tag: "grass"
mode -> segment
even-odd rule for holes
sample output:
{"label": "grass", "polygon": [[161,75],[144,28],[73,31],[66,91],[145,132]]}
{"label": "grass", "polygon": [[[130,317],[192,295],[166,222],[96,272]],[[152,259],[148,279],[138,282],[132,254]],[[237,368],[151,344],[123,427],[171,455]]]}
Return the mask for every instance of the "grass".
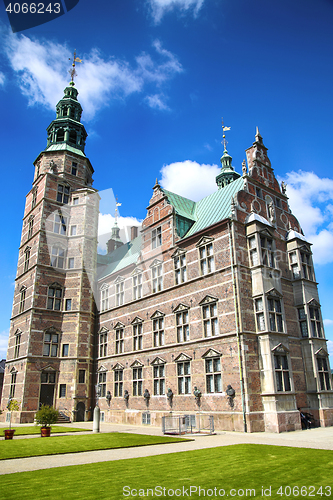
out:
{"label": "grass", "polygon": [[49,438],[10,440],[4,440],[0,441],[0,460],[26,457],[72,453],[99,450],[119,448],[142,446],[183,441],[181,438],[154,436],[124,433],[103,433],[99,434],[78,435],[72,436],[54,436]]}
{"label": "grass", "polygon": [[[252,492],[252,498],[265,498],[284,500],[292,498],[333,498],[326,486],[333,485],[333,451],[271,446],[267,445],[242,444],[224,447],[117,461],[66,467],[37,471],[5,475],[1,476],[1,488],[7,500],[20,498],[20,500],[43,500],[53,498],[65,499],[106,500],[133,499],[135,494],[124,495],[128,490],[122,490],[126,486],[136,491],[138,498],[144,496],[152,500],[157,496],[167,498],[174,496],[168,490],[180,489],[182,494],[177,496],[194,500],[200,497],[198,491],[190,493],[190,486],[207,490],[205,496],[201,493],[200,498],[224,498],[221,496],[209,495],[208,489],[225,489],[225,498],[250,498],[249,489],[255,489],[255,497]],[[156,485],[166,489],[164,494],[158,495],[146,494],[149,487],[154,491]],[[271,495],[262,495],[262,487],[271,489]],[[300,492],[303,485],[303,494],[297,494],[297,485]],[[277,493],[282,486],[284,495]],[[230,492],[231,488],[236,490],[236,495]],[[183,494],[183,486],[189,495]],[[289,495],[288,486],[292,487]]]}
{"label": "grass", "polygon": [[[32,426],[22,427],[18,428],[12,427],[12,429],[15,429],[14,440],[15,436],[32,435],[40,435],[40,426],[34,426],[36,425]],[[52,426],[52,433],[61,433],[76,432],[80,432],[89,431],[89,429],[78,428],[72,427],[58,426],[54,425],[56,426]],[[4,437],[4,432],[5,428],[3,428],[2,430],[2,434]],[[1,428],[0,431],[1,433]]]}

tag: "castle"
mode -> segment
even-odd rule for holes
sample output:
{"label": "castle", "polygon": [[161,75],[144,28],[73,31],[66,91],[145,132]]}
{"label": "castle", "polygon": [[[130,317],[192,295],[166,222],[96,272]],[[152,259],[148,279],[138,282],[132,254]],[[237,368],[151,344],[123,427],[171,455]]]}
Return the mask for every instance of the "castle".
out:
{"label": "castle", "polygon": [[258,128],[253,145],[247,149],[241,175],[234,170],[231,157],[224,147],[216,191],[197,202],[163,189],[156,180],[140,233],[133,227],[130,242],[122,242],[116,220],[104,256],[97,253],[99,194],[92,186],[93,167],[85,154],[86,131],[81,121],[82,108],[77,98],[78,92],[72,80],[56,107],[56,117],[48,127],[47,147],[37,156],[32,187],[26,198],[3,390],[2,409],[6,409],[8,398],[13,397],[20,402],[20,411],[13,416],[19,422],[32,422],[36,411],[42,403],[52,405],[76,421],[91,419],[97,391],[102,421],[160,425],[161,417],[170,413],[186,415],[214,415],[215,429],[282,432],[302,428],[298,408],[310,411],[321,426],[333,425],[333,396],[328,355],[310,246],[289,206],[285,186],[278,184]]}

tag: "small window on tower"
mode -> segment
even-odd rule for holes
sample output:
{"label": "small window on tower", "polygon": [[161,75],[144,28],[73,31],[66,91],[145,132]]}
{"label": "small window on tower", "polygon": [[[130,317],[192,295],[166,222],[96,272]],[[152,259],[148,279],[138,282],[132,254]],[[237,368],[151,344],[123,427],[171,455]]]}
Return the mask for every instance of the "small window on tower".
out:
{"label": "small window on tower", "polygon": [[76,176],[77,174],[77,164],[76,162],[72,162],[72,169],[71,171],[72,175]]}

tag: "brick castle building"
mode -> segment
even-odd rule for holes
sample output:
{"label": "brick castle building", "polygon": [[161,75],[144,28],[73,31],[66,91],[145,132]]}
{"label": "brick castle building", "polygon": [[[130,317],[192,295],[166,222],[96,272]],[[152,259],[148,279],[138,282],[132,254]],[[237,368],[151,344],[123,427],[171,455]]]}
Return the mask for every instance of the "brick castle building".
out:
{"label": "brick castle building", "polygon": [[99,195],[92,185],[93,168],[84,151],[87,134],[80,121],[82,110],[77,98],[78,93],[72,81],[56,107],[57,115],[48,128],[47,146],[36,159],[33,185],[27,196],[19,255],[2,400],[3,410],[10,396],[20,401],[20,410],[14,417],[18,421],[31,423],[40,404],[50,404],[79,421],[92,418],[97,383],[102,420],[112,422],[160,424],[162,416],[170,413],[213,415],[216,429],[279,432],[301,428],[298,408],[311,411],[322,426],[333,425],[333,397],[329,363],[310,246],[289,206],[284,183],[277,182],[258,128],[253,146],[247,149],[241,175],[234,170],[231,157],[224,147],[216,191],[197,203],[162,188],[156,180],[141,230],[132,227],[130,242],[122,243],[116,219],[105,255],[97,255],[97,240]]}

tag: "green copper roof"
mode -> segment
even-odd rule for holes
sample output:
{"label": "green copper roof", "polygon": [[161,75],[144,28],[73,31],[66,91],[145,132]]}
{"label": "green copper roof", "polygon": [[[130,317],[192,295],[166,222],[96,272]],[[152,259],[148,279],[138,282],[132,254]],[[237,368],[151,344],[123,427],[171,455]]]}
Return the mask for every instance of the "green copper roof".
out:
{"label": "green copper roof", "polygon": [[115,250],[111,254],[103,255],[98,255],[97,262],[101,267],[98,272],[98,279],[101,279],[111,274],[118,272],[123,269],[132,264],[136,264],[136,263],[141,251],[141,239],[142,241],[141,235],[136,238],[130,242],[126,243]]}
{"label": "green copper roof", "polygon": [[81,156],[86,157],[85,153],[79,149],[76,148],[66,143],[60,143],[56,144],[53,144],[46,148],[44,151],[62,151],[64,150],[75,153],[76,154]]}
{"label": "green copper roof", "polygon": [[197,232],[218,222],[231,216],[231,202],[234,195],[239,191],[243,189],[244,183],[241,177],[196,203],[195,212],[195,217],[196,221],[184,237],[185,238],[192,235]]}
{"label": "green copper roof", "polygon": [[171,205],[175,208],[176,214],[177,214],[190,219],[195,220],[194,216],[194,212],[196,203],[191,200],[171,192],[166,190],[162,188],[162,192],[163,191],[167,197]]}

